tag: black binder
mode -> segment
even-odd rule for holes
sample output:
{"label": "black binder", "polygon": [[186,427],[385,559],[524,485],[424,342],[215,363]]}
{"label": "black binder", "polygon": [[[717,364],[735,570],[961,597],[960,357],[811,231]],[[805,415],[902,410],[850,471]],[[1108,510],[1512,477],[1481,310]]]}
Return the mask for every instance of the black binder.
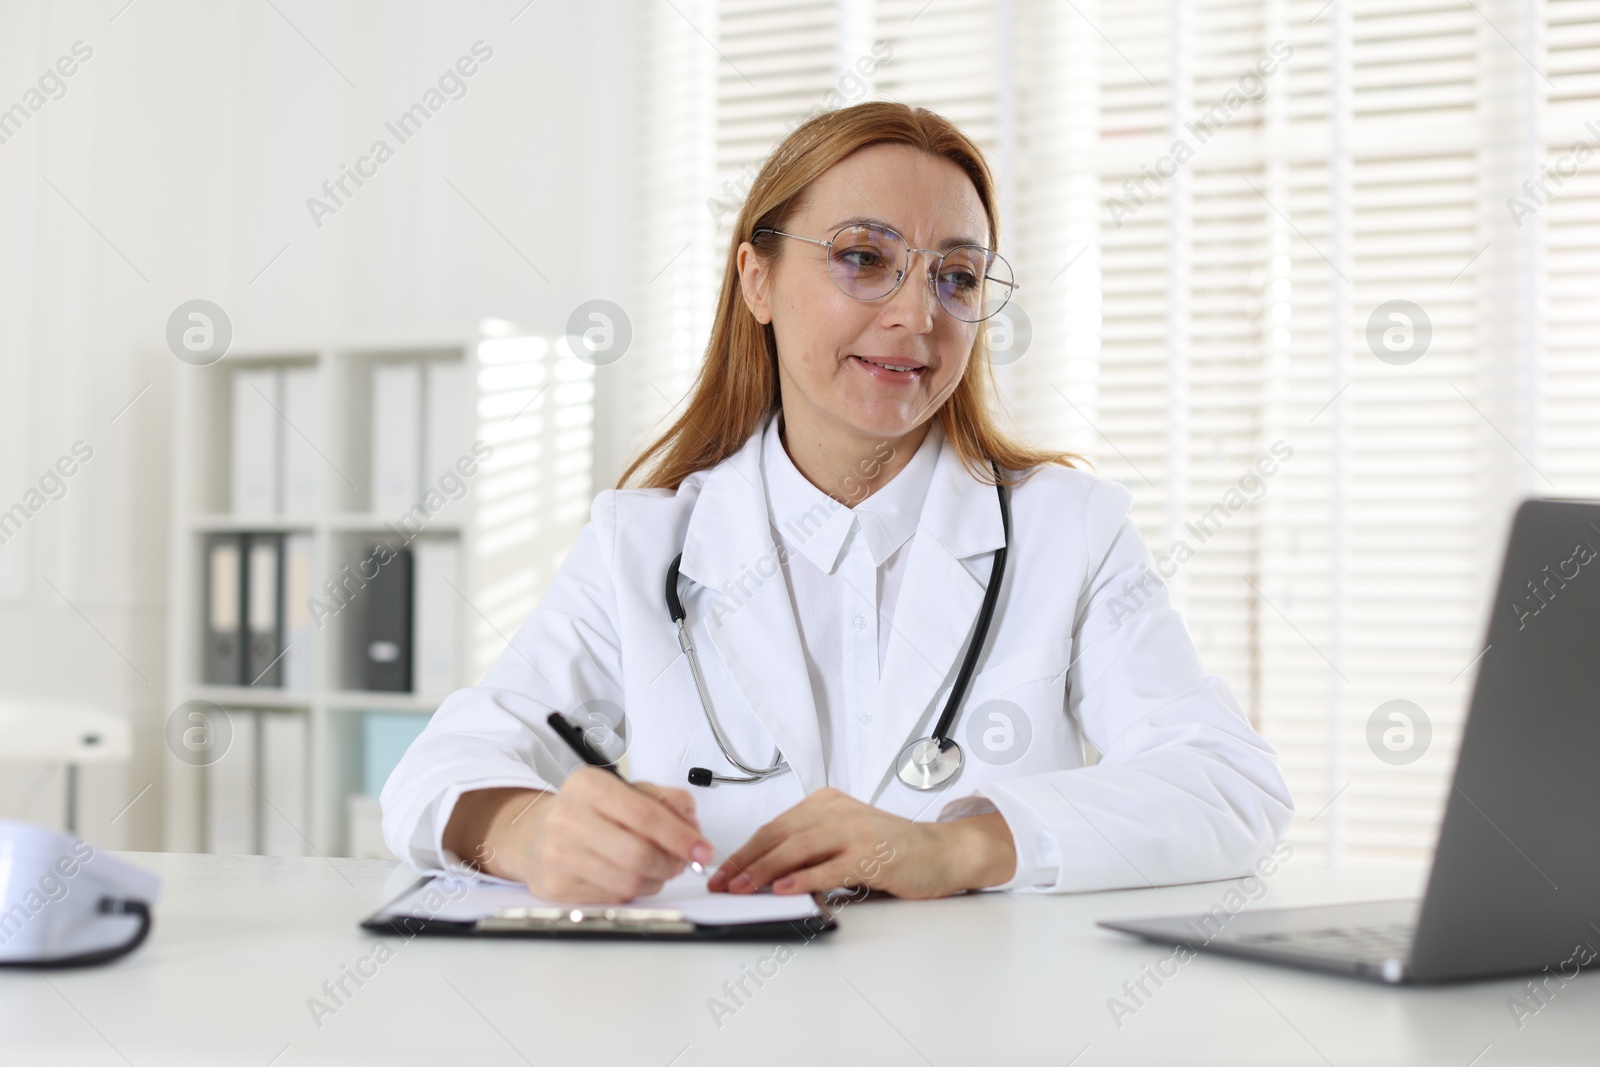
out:
{"label": "black binder", "polygon": [[440,919],[415,906],[408,908],[402,905],[439,879],[435,876],[423,878],[360,923],[361,928],[373,933],[386,934],[479,937],[597,939],[631,939],[734,942],[744,941],[781,942],[808,941],[837,929],[837,921],[814,893],[811,898],[815,914],[797,919],[709,925],[686,920],[677,909],[666,907],[639,907],[628,905],[573,905],[503,909],[474,920]]}
{"label": "black binder", "polygon": [[245,609],[246,649],[242,683],[246,685],[281,688],[283,684],[284,637],[283,584],[283,538],[281,534],[250,534],[245,540]]}
{"label": "black binder", "polygon": [[203,579],[203,619],[202,678],[207,685],[239,685],[244,671],[244,642],[243,638],[245,587],[244,536],[236,534],[215,534],[207,538]]}
{"label": "black binder", "polygon": [[[413,580],[412,554],[408,548],[392,549],[392,557],[382,563],[362,594],[366,603],[360,656],[365,668],[364,688],[371,691],[411,692],[412,688]],[[368,546],[368,558],[382,559],[377,546]]]}

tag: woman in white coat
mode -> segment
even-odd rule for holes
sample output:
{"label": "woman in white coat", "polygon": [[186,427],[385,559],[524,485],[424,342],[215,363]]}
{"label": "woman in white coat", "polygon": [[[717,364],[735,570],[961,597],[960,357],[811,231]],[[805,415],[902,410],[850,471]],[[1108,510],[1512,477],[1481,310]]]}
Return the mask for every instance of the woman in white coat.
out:
{"label": "woman in white coat", "polygon": [[[738,218],[706,361],[682,418],[636,459],[619,484],[648,467],[642,487],[604,491],[544,598],[479,685],[446,698],[382,790],[387,844],[421,870],[468,866],[527,883],[539,895],[578,902],[622,901],[653,892],[690,862],[712,863],[710,889],[794,893],[863,884],[908,898],[987,888],[1056,893],[1240,877],[1285,833],[1293,808],[1273,749],[1251,729],[1223,679],[1208,675],[1132,521],[1127,489],[1078,468],[1076,456],[1027,448],[997,428],[983,320],[1010,294],[991,175],[977,146],[933,112],[873,102],[819,116],[796,128],[761,169]],[[963,755],[959,773],[935,789],[912,788],[897,774],[907,744],[932,734],[971,644],[998,548],[1008,545],[991,624],[948,735]],[[625,763],[638,789],[581,762],[545,724],[558,710]],[[664,593],[679,553],[674,589],[705,679],[707,711]],[[1009,494],[1010,534],[1005,530],[996,477]],[[717,777],[708,787],[688,784],[692,767]],[[1084,741],[1103,755],[1086,766]]]}

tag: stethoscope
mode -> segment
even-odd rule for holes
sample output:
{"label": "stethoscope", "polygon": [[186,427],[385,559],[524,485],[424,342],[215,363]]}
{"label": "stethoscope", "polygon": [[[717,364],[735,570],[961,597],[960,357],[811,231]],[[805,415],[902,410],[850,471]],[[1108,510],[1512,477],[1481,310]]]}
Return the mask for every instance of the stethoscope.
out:
{"label": "stethoscope", "polygon": [[[999,482],[998,468],[991,462],[995,470],[1005,542],[996,550],[975,630],[953,688],[931,736],[912,741],[901,751],[896,761],[898,777],[908,787],[924,791],[934,789],[956,778],[963,766],[962,750],[950,733],[991,625],[1005,571],[1011,526],[1008,489]],[[682,555],[681,551],[671,562],[666,577],[665,594],[670,617],[676,625],[679,645],[687,658],[704,713],[724,757],[744,774],[740,775],[719,775],[702,766],[689,769],[689,784],[705,787],[717,782],[736,784],[760,782],[789,768],[780,751],[775,751],[771,764],[760,769],[741,762],[724,734],[713,710],[704,676],[686,622],[686,613],[677,590]]]}

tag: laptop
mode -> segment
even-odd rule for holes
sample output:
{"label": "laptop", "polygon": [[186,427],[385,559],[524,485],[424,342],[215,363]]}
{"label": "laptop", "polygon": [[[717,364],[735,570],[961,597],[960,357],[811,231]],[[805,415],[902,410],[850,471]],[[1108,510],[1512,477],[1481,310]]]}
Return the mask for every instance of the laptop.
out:
{"label": "laptop", "polygon": [[1169,945],[1401,984],[1425,984],[1558,969],[1566,976],[1600,956],[1600,607],[1600,503],[1531,499],[1521,503],[1514,516],[1450,792],[1423,898],[1100,922],[1101,926]]}

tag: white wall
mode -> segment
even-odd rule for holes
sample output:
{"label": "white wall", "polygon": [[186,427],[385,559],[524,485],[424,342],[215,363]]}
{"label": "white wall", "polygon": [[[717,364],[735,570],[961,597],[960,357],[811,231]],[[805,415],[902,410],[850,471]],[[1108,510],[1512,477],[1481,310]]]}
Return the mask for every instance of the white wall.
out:
{"label": "white wall", "polygon": [[[0,148],[0,511],[12,505],[76,439],[90,443],[95,457],[0,550],[0,699],[67,697],[92,700],[135,718],[137,755],[127,773],[87,770],[81,832],[112,847],[159,848],[167,690],[165,636],[172,407],[179,375],[205,372],[181,363],[165,348],[165,320],[182,301],[212,299],[230,315],[237,349],[337,339],[419,339],[464,335],[489,315],[554,335],[578,303],[598,296],[635,307],[642,280],[636,261],[639,36],[635,3],[471,3],[173,2],[99,3],[10,3],[0,8],[0,110],[22,101],[41,75],[81,39],[94,53]],[[494,54],[414,138],[401,146],[384,128],[481,39]],[[60,822],[60,776],[44,768],[0,768],[0,817]],[[305,203],[382,136],[396,154],[319,229]],[[601,485],[620,467],[602,374],[599,473]],[[110,821],[150,782],[155,786],[116,821]]]}

